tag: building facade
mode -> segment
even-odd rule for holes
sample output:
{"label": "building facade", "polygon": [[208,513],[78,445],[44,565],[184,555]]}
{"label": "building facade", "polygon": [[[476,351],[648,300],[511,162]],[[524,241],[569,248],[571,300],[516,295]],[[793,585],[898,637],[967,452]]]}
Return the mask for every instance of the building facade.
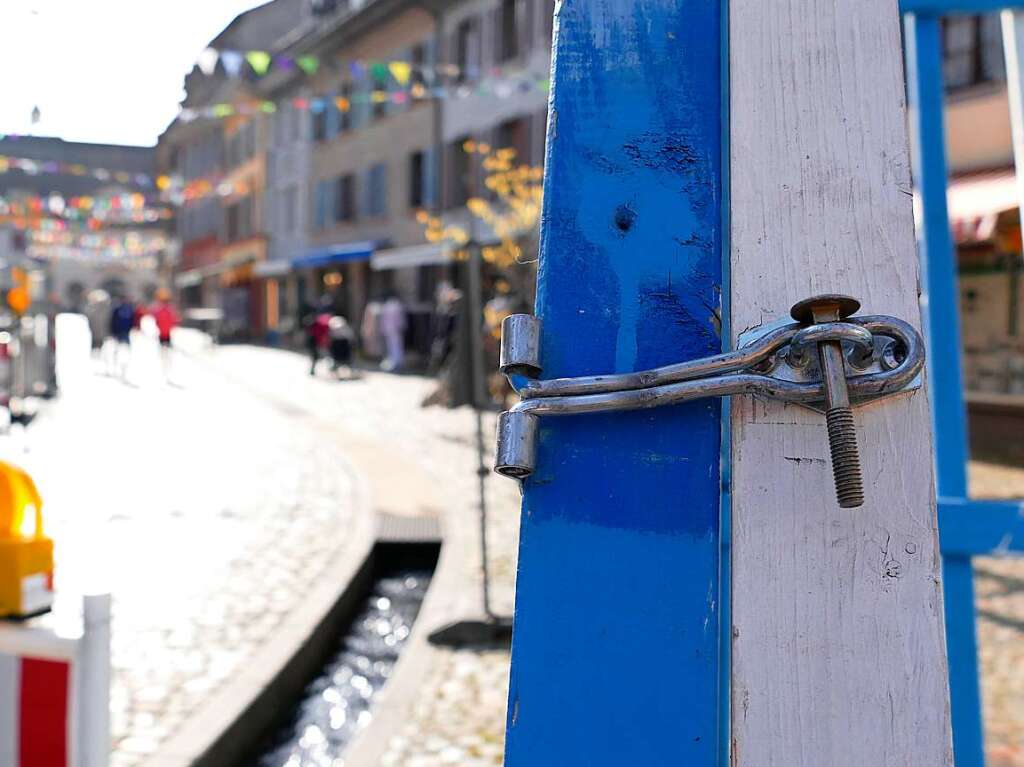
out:
{"label": "building facade", "polygon": [[[270,257],[271,223],[268,219],[268,155],[272,126],[268,113],[233,110],[216,118],[176,119],[159,139],[157,153],[161,171],[174,179],[179,205],[177,228],[182,256],[175,282],[187,318],[189,312],[213,310],[221,315],[220,334],[228,338],[263,340],[277,323],[277,302],[261,273]],[[273,49],[284,36],[310,19],[311,13],[304,0],[274,0],[240,15],[209,44],[214,49],[236,52]],[[204,71],[197,65],[186,78],[183,110],[195,111],[215,104],[228,105],[250,104],[261,100],[256,75],[239,61],[233,72],[222,58],[212,71]]]}
{"label": "building facade", "polygon": [[965,383],[969,391],[978,394],[1024,394],[1024,303],[1022,299],[1022,254],[1019,203],[1014,165],[1010,113],[1000,14],[948,17],[943,21],[944,77],[947,93],[946,121],[948,158],[951,177],[949,195],[950,217],[959,257]]}
{"label": "building facade", "polygon": [[[359,330],[368,304],[391,294],[400,297],[408,316],[407,346],[424,353],[429,346],[438,285],[455,279],[452,246],[426,241],[422,211],[427,211],[485,241],[494,236],[465,209],[470,198],[493,196],[484,188],[483,158],[465,150],[465,141],[515,149],[517,162],[539,166],[543,157],[547,93],[553,0],[468,0],[461,2],[414,3],[407,0],[374,0],[364,3],[308,3],[260,46],[279,60],[315,59],[317,67],[276,67],[260,78],[188,76],[186,108],[255,98],[275,106],[264,114],[173,124],[165,134],[166,156],[187,190],[206,183],[206,193],[188,196],[181,210],[182,264],[177,281],[187,305],[220,307],[229,326],[248,316],[248,337],[296,341],[301,317],[327,300]],[[231,26],[210,46],[242,48]]]}

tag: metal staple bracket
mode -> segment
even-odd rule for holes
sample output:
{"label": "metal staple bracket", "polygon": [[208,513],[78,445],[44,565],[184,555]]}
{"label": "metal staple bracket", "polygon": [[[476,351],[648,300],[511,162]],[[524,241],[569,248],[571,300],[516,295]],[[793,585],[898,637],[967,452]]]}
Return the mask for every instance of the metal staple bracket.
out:
{"label": "metal staple bracket", "polygon": [[803,405],[826,414],[838,502],[842,507],[855,507],[863,504],[862,482],[851,408],[920,386],[920,375],[924,362],[924,342],[917,330],[904,321],[887,315],[850,316],[859,309],[859,302],[846,296],[824,295],[798,302],[791,313],[799,321],[749,334],[738,350],[639,372],[539,380],[541,321],[532,315],[511,315],[503,321],[500,367],[521,397],[521,401],[499,416],[495,470],[505,476],[523,480],[535,470],[539,417],[652,408],[707,398],[746,394]]}

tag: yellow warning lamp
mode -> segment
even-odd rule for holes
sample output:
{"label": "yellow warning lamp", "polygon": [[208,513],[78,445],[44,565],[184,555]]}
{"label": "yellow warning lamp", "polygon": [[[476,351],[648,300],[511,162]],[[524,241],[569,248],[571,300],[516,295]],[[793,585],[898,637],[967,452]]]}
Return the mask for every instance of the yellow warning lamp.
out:
{"label": "yellow warning lamp", "polygon": [[31,477],[18,467],[0,460],[0,617],[26,617],[44,612],[51,607],[53,595],[53,540],[44,536],[42,521],[42,500]]}
{"label": "yellow warning lamp", "polygon": [[7,301],[8,305],[18,316],[22,316],[31,306],[31,296],[28,284],[28,274],[24,269],[16,267],[12,269],[12,275],[13,287],[7,291]]}

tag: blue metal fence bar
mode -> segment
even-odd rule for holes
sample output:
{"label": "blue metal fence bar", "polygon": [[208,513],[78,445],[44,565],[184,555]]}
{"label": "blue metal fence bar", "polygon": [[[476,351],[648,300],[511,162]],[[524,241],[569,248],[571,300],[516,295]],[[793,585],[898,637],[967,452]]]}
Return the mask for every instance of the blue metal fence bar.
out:
{"label": "blue metal fence bar", "polygon": [[[936,453],[936,480],[940,498],[967,498],[967,442],[960,359],[957,271],[947,211],[947,176],[944,141],[941,30],[939,18],[929,15],[908,14],[905,18],[907,69],[915,182],[920,196],[923,220],[918,230],[924,275],[923,305],[928,346],[928,361]],[[943,574],[947,645],[949,660],[954,752],[957,767],[984,767],[972,568],[969,555],[943,551]],[[940,542],[948,536],[940,524]]]}
{"label": "blue metal fence bar", "polygon": [[1000,11],[1004,9],[1017,9],[1024,8],[1024,3],[1017,0],[900,0],[899,5],[901,13],[912,13],[920,15],[939,16],[959,14],[980,14]]}
{"label": "blue metal fence bar", "polygon": [[947,557],[1020,553],[1024,553],[1024,501],[1010,500],[979,500],[940,497],[938,504],[942,554]]}
{"label": "blue metal fence bar", "polygon": [[[707,767],[717,764],[719,736],[719,602],[720,404],[714,400],[654,411],[573,416],[541,422],[536,471],[524,486],[506,749],[508,767],[667,765]],[[720,351],[717,313],[722,286],[721,40],[719,0],[577,0],[559,4],[549,121],[537,310],[544,323],[541,353],[544,377],[634,371]]]}

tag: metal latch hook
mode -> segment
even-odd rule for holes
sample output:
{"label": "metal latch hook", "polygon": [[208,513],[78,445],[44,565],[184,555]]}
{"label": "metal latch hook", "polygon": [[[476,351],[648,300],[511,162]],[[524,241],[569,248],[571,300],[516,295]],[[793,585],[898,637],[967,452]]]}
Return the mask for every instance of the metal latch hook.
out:
{"label": "metal latch hook", "polygon": [[[499,416],[495,470],[502,475],[524,480],[535,470],[538,423],[539,417],[650,408],[706,398],[746,394],[808,406],[826,413],[839,504],[844,507],[862,506],[863,494],[851,407],[918,386],[925,356],[923,339],[916,329],[902,320],[887,315],[849,316],[860,308],[856,299],[828,294],[797,303],[791,313],[800,321],[764,331],[735,351],[633,373],[539,380],[541,320],[530,315],[512,315],[503,322],[500,368],[521,396],[521,401]],[[817,364],[811,350],[817,348]]]}

